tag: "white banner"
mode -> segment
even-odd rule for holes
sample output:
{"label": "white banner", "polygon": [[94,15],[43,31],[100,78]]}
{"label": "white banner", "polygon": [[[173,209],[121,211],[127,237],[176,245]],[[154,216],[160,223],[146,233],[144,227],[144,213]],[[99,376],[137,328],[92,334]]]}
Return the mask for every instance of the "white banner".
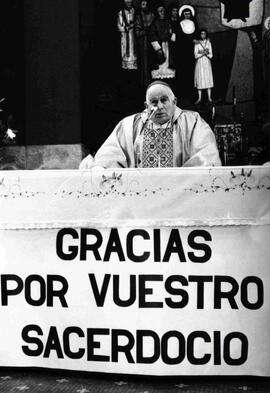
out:
{"label": "white banner", "polygon": [[93,173],[86,171],[57,171],[1,172],[0,206],[0,299],[1,305],[0,366],[44,367],[97,372],[161,375],[251,375],[270,376],[269,340],[270,310],[269,256],[270,252],[270,167],[226,168],[205,168],[104,171]]}

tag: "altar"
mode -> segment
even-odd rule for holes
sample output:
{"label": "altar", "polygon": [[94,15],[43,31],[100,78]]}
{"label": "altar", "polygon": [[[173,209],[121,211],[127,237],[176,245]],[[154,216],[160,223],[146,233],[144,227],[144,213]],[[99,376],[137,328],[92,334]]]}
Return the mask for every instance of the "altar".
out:
{"label": "altar", "polygon": [[0,308],[1,324],[0,345],[1,351],[0,366],[13,367],[38,367],[108,373],[167,376],[190,375],[243,375],[270,376],[270,340],[269,336],[270,316],[270,166],[230,167],[99,170],[93,171],[66,170],[56,171],[0,171]]}

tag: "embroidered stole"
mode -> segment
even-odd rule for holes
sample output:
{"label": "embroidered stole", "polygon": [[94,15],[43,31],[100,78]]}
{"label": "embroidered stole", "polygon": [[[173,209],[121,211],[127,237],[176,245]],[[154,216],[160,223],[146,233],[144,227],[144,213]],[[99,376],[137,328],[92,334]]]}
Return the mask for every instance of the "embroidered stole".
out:
{"label": "embroidered stole", "polygon": [[161,167],[173,167],[173,128],[171,122],[169,122],[166,128],[162,128],[154,129],[152,124],[148,124],[146,128],[144,129],[142,137],[142,149],[141,166],[146,168]]}

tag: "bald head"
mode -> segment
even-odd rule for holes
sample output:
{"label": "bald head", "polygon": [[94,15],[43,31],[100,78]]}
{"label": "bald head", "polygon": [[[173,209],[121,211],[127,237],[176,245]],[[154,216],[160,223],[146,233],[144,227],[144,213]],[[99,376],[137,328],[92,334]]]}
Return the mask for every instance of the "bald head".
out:
{"label": "bald head", "polygon": [[155,82],[149,86],[146,92],[146,106],[149,113],[150,113],[153,107],[156,107],[157,109],[152,117],[152,122],[159,124],[163,124],[170,120],[173,116],[175,111],[176,105],[176,98],[171,88],[166,83],[160,82],[161,83]]}

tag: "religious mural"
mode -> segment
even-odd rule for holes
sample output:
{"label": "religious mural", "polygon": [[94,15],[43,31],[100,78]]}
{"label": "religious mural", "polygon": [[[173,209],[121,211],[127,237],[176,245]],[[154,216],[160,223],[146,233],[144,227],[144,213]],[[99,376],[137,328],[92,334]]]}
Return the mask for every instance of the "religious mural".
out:
{"label": "religious mural", "polygon": [[[170,84],[178,99],[178,103],[181,108],[199,111],[211,125],[214,119],[217,124],[226,124],[235,122],[256,123],[260,129],[265,123],[270,122],[270,91],[268,70],[269,66],[269,28],[270,4],[263,0],[120,0],[104,4],[104,0],[96,0],[96,12],[95,25],[103,26],[105,34],[97,36],[96,43],[97,97],[96,110],[100,114],[99,123],[104,130],[111,130],[118,120],[129,114],[141,111],[146,86],[153,80],[164,80]],[[109,46],[107,37],[111,37]],[[251,131],[255,135],[259,132]]]}
{"label": "religious mural", "polygon": [[[107,11],[100,7],[100,16],[108,33],[103,36],[112,36],[111,32],[116,38],[114,44],[114,58],[110,63],[110,71],[106,66],[106,81],[110,73],[115,85],[120,78],[125,85],[136,89],[138,79],[141,87],[145,87],[152,79],[171,79],[171,84],[176,90],[179,97],[187,98],[193,102],[196,96],[194,87],[194,45],[200,40],[199,29],[206,29],[212,48],[213,55],[212,64],[214,82],[213,97],[220,102],[226,103],[231,102],[232,86],[236,86],[236,92],[239,101],[254,101],[254,97],[258,97],[258,89],[263,89],[263,82],[259,76],[259,65],[256,57],[262,56],[254,46],[254,41],[261,43],[264,18],[266,14],[264,0],[241,0],[237,1],[223,0],[204,1],[200,0],[166,0],[162,1],[152,0],[118,0],[109,6]],[[101,39],[97,46],[104,48],[106,42]],[[113,50],[107,46],[105,54]],[[122,90],[121,81],[116,88]],[[239,57],[243,52],[244,56],[240,62]],[[188,25],[189,21],[194,27]],[[254,117],[259,114],[253,113]],[[117,66],[117,62],[122,65]],[[115,72],[111,71],[115,67]]]}

